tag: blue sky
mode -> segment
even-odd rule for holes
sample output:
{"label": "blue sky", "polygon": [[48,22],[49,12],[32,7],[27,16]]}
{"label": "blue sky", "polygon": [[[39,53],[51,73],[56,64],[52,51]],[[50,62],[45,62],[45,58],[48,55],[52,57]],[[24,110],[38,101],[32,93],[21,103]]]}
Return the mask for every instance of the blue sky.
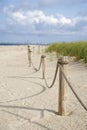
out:
{"label": "blue sky", "polygon": [[25,42],[42,43],[46,43],[62,41],[63,42],[70,41],[74,41],[87,40],[87,0],[36,0],[0,0],[0,42]]}

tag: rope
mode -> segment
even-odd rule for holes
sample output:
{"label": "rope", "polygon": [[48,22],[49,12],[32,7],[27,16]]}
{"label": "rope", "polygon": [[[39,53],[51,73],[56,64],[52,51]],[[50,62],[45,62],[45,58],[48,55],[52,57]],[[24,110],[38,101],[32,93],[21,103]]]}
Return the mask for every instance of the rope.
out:
{"label": "rope", "polygon": [[[87,107],[85,105],[79,97],[73,88],[71,84],[68,80],[65,74],[61,65],[57,62],[56,68],[53,80],[50,86],[48,84],[46,78],[44,78],[46,85],[48,88],[52,88],[55,82],[57,75],[58,71],[58,67],[60,67],[62,73],[67,83],[75,96],[78,100],[79,102],[86,111],[87,111]],[[33,67],[35,71],[39,71],[41,67],[42,62],[42,58],[41,56],[40,63],[38,69],[36,68],[32,62],[31,60],[31,62]]]}
{"label": "rope", "polygon": [[76,98],[77,98],[79,102],[86,111],[87,111],[87,107],[85,105],[79,97],[73,88],[71,84],[68,80],[65,74],[61,65],[59,64],[58,64],[60,68],[65,79],[70,88],[74,94]]}
{"label": "rope", "polygon": [[46,86],[49,88],[52,88],[55,82],[57,76],[58,70],[58,61],[56,67],[56,68],[53,80],[50,86],[48,84],[46,78],[44,78]]}
{"label": "rope", "polygon": [[41,57],[40,62],[38,69],[35,67],[32,61],[31,62],[32,65],[34,70],[37,71],[39,71],[41,67],[42,62],[42,58]]}

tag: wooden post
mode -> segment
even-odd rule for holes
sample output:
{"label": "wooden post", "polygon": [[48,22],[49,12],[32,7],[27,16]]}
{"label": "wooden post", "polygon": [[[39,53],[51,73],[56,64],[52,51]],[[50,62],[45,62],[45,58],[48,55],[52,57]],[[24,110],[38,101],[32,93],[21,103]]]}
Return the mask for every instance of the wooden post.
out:
{"label": "wooden post", "polygon": [[41,56],[42,60],[42,78],[45,79],[45,60],[46,56],[44,55]]}
{"label": "wooden post", "polygon": [[31,67],[31,52],[32,52],[30,48],[30,46],[28,46],[28,57],[29,63],[29,67]]}
{"label": "wooden post", "polygon": [[[59,69],[59,115],[64,116],[67,114],[66,107],[66,97],[67,99],[66,94],[66,87],[65,80],[62,73],[60,67]],[[62,67],[65,74],[66,69],[65,71],[66,64],[68,64],[68,61],[66,57],[61,57],[58,61],[58,62]]]}

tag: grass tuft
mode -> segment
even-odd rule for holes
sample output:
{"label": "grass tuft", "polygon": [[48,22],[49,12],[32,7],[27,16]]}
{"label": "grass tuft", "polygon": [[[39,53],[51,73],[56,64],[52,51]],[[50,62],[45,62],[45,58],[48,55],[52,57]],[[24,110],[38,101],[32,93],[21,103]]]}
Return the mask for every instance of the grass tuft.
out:
{"label": "grass tuft", "polygon": [[59,55],[70,56],[75,56],[77,60],[83,59],[84,62],[87,63],[87,41],[82,41],[78,42],[66,43],[54,43],[49,46],[46,50],[46,52],[56,52],[58,56]]}

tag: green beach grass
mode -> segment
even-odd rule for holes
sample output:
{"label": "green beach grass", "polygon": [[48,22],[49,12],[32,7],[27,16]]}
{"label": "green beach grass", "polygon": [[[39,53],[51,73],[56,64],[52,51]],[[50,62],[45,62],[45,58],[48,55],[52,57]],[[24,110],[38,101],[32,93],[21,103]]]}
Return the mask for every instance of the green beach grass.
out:
{"label": "green beach grass", "polygon": [[54,43],[49,46],[46,50],[46,52],[56,52],[58,56],[59,55],[70,56],[72,56],[70,57],[75,56],[77,60],[83,59],[84,62],[87,63],[87,41],[79,41],[81,42],[77,42],[65,43]]}

